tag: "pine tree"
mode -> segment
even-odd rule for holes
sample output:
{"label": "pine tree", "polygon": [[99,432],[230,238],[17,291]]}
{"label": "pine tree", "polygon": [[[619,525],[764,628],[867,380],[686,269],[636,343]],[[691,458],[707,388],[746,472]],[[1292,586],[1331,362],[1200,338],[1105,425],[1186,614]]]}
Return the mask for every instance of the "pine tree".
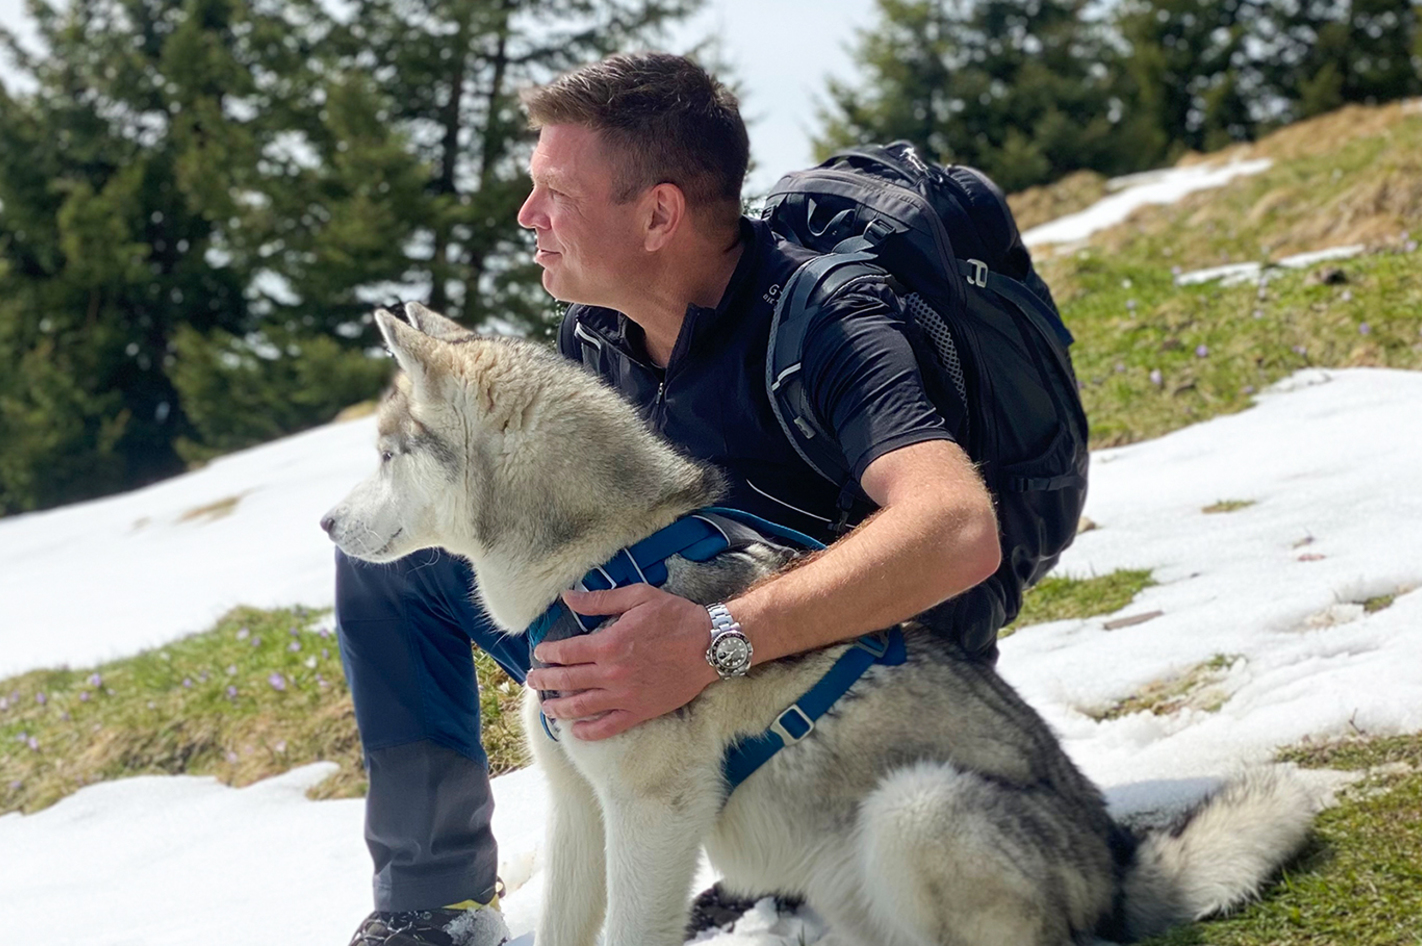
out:
{"label": "pine tree", "polygon": [[832,81],[817,148],[822,154],[847,145],[904,138],[938,159],[978,166],[1010,190],[1047,181],[1082,167],[1112,172],[1133,166],[1120,144],[1119,109],[1112,100],[1112,77],[1118,66],[1108,31],[1086,16],[1086,0],[878,0],[879,24],[861,34],[855,57],[866,76],[863,85]]}
{"label": "pine tree", "polygon": [[0,30],[0,47],[34,91],[0,93],[0,352],[10,370],[0,381],[0,513],[46,506],[149,481],[221,452],[329,419],[344,404],[374,394],[388,373],[387,362],[366,355],[376,340],[369,316],[372,302],[425,297],[474,325],[496,316],[517,327],[534,325],[550,308],[514,216],[526,192],[527,136],[515,104],[517,88],[635,41],[692,8],[698,0],[371,0],[344,7],[338,20],[317,0],[265,4],[233,0],[30,0],[45,56],[31,56]]}
{"label": "pine tree", "polygon": [[1409,0],[1269,0],[1261,11],[1259,33],[1264,53],[1261,57],[1270,88],[1282,105],[1278,120],[1285,121],[1323,113],[1347,103],[1376,103],[1422,94],[1422,1]]}
{"label": "pine tree", "polygon": [[373,91],[386,103],[386,121],[406,135],[427,168],[424,190],[431,210],[417,231],[398,246],[405,255],[405,282],[426,288],[428,305],[475,326],[491,319],[522,330],[545,326],[554,313],[551,301],[538,287],[538,273],[529,256],[529,238],[517,225],[516,214],[529,189],[525,170],[531,139],[516,100],[518,91],[577,65],[656,36],[662,26],[695,10],[701,0],[383,0],[357,0],[333,40],[341,69],[369,74]]}

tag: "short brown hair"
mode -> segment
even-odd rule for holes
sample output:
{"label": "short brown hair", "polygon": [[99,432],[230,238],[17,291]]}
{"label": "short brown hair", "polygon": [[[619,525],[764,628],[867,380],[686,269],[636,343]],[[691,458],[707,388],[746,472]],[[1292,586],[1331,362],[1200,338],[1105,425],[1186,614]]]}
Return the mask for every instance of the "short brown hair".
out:
{"label": "short brown hair", "polygon": [[658,183],[669,182],[681,188],[691,206],[719,205],[731,216],[739,214],[741,190],[749,159],[749,141],[735,95],[689,58],[662,53],[620,54],[573,70],[547,85],[526,91],[521,97],[533,129],[563,123],[595,129],[611,147],[615,170],[614,199],[624,203]]}

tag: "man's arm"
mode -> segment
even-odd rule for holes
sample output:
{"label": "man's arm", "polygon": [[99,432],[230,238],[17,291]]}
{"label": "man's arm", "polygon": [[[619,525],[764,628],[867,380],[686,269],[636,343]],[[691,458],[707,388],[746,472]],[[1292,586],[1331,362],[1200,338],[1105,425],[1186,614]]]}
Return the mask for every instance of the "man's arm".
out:
{"label": "man's arm", "polygon": [[[895,624],[972,587],[996,571],[1001,553],[991,498],[967,456],[952,441],[937,439],[912,444],[873,459],[860,479],[863,490],[881,509],[847,536],[806,563],[755,586],[726,604],[752,643],[756,663],[828,645]],[[564,596],[580,614],[621,614],[620,619],[597,634],[539,645],[538,659],[561,666],[531,671],[527,682],[538,689],[581,691],[543,704],[545,715],[574,720],[573,735],[583,739],[602,739],[685,705],[718,677],[704,659],[710,636],[710,619],[702,606],[647,585]]]}

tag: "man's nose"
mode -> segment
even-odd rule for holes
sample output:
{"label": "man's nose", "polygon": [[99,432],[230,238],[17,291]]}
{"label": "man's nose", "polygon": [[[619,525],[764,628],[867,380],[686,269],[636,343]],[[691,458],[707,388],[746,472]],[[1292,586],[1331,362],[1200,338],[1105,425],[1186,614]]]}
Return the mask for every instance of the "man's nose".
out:
{"label": "man's nose", "polygon": [[547,229],[543,213],[539,211],[538,200],[538,192],[539,191],[529,191],[529,195],[523,200],[523,205],[519,209],[519,226],[527,230],[538,230]]}

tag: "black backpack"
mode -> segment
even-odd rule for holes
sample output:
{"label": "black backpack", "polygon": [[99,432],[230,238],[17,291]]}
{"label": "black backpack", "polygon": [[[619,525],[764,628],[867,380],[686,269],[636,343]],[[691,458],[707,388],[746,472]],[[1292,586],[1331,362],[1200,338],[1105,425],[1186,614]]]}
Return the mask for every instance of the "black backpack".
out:
{"label": "black backpack", "polygon": [[769,194],[763,215],[782,237],[823,254],[802,265],[782,289],[772,327],[766,379],[778,421],[801,456],[825,478],[843,487],[841,506],[857,491],[842,457],[809,403],[798,369],[819,302],[855,279],[889,273],[897,285],[928,391],[947,416],[961,415],[941,399],[955,397],[968,409],[959,442],[979,468],[996,502],[1002,545],[1002,566],[988,581],[944,606],[955,631],[982,648],[1018,615],[1023,592],[1048,572],[1075,536],[1087,486],[1087,423],[1067,349],[1072,340],[1043,281],[1037,276],[1002,191],[982,173],[964,166],[939,166],[923,161],[908,142],[840,152],[815,168],[785,175]]}

